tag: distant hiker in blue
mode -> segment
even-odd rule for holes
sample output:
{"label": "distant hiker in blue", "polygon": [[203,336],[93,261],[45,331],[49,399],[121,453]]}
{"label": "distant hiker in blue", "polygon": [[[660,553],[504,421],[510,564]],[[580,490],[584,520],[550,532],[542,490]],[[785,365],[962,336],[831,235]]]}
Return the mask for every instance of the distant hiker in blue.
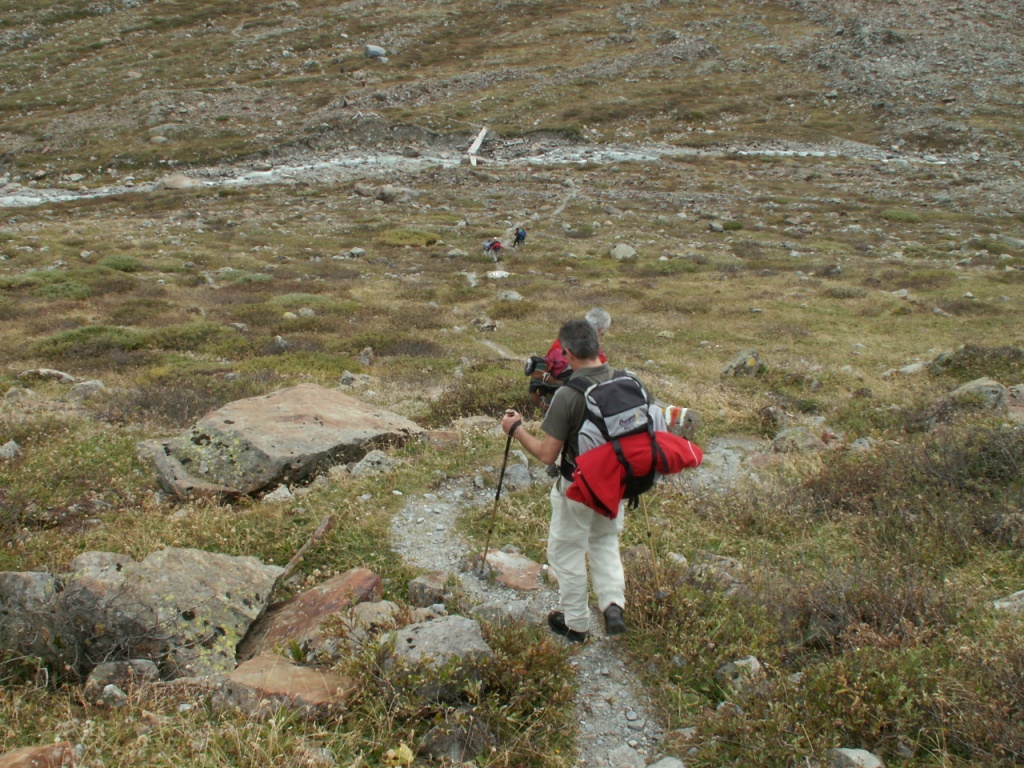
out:
{"label": "distant hiker in blue", "polygon": [[522,244],[525,244],[526,236],[526,230],[520,227],[516,229],[514,237],[513,246],[511,247],[515,248]]}

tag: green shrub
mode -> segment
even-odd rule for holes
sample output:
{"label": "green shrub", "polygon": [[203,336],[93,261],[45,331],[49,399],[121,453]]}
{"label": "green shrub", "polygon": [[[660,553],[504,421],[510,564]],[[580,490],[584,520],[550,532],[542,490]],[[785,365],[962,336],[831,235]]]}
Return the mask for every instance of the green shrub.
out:
{"label": "green shrub", "polygon": [[139,284],[138,279],[132,276],[127,272],[117,270],[102,266],[96,266],[87,268],[76,273],[76,278],[89,286],[94,297],[109,294],[116,294],[129,293],[135,291]]}
{"label": "green shrub", "polygon": [[255,273],[244,270],[236,269],[228,269],[217,273],[216,279],[220,282],[226,284],[268,284],[274,282],[274,277],[266,273]]}
{"label": "green shrub", "polygon": [[113,254],[103,258],[98,262],[99,266],[105,267],[118,272],[133,273],[141,271],[144,267],[142,262],[137,258],[129,255],[121,254]]}
{"label": "green shrub", "polygon": [[405,337],[383,340],[374,348],[376,354],[383,357],[388,356],[427,357],[442,358],[447,357],[448,351],[436,342],[418,338]]}
{"label": "green shrub", "polygon": [[499,301],[491,305],[488,310],[489,317],[494,320],[521,320],[535,316],[539,309],[537,304],[530,301],[523,300],[521,301]]}
{"label": "green shrub", "polygon": [[573,239],[585,239],[593,237],[596,232],[595,228],[589,224],[584,223],[576,225],[565,231],[566,236]]}
{"label": "green shrub", "polygon": [[46,273],[36,272],[29,272],[31,273],[9,276],[0,276],[0,290],[9,291],[18,291],[24,289],[34,289],[53,280],[46,280]]}
{"label": "green shrub", "polygon": [[433,245],[441,239],[438,234],[422,230],[403,228],[397,228],[380,233],[377,239],[383,245],[399,247],[408,246],[428,246]]}
{"label": "green shrub", "polygon": [[36,343],[34,349],[35,353],[48,360],[92,358],[99,357],[115,352],[128,352],[145,347],[145,337],[143,333],[127,328],[98,325],[70,330]]}
{"label": "green shrub", "polygon": [[445,427],[456,419],[467,416],[484,415],[499,418],[506,408],[515,408],[521,412],[526,412],[533,407],[528,398],[526,382],[519,363],[515,361],[515,366],[496,368],[491,366],[472,369],[459,378],[451,381],[440,397],[431,403],[427,419],[431,427]]}
{"label": "green shrub", "polygon": [[895,222],[914,223],[919,222],[921,218],[919,213],[913,211],[901,209],[887,209],[880,214],[881,218],[891,222]]}
{"label": "green shrub", "polygon": [[157,369],[146,375],[135,387],[110,388],[87,400],[88,407],[106,421],[116,424],[127,425],[142,423],[168,428],[186,428],[207,413],[235,400],[264,394],[280,381],[276,376],[264,372],[227,378],[217,375],[218,371],[188,371],[176,369]]}
{"label": "green shrub", "polygon": [[83,300],[89,298],[91,294],[91,289],[86,285],[72,281],[51,283],[40,286],[36,288],[32,291],[32,295],[42,298],[50,299]]}
{"label": "green shrub", "polygon": [[155,298],[140,298],[128,300],[112,309],[109,316],[111,321],[119,325],[141,325],[153,321],[161,315],[175,310],[175,306],[167,300]]}
{"label": "green shrub", "polygon": [[148,346],[159,349],[183,351],[199,351],[216,349],[223,342],[235,342],[244,343],[237,331],[224,325],[203,321],[171,325],[153,330],[147,334]]}
{"label": "green shrub", "polygon": [[835,285],[827,287],[825,293],[828,297],[838,299],[852,299],[863,298],[868,295],[868,291],[862,287],[846,285]]}

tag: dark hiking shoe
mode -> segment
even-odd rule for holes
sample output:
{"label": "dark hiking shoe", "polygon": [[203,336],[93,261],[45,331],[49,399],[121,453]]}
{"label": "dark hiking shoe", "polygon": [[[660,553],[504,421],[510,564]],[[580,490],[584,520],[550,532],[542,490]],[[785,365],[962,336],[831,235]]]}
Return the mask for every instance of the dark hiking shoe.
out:
{"label": "dark hiking shoe", "polygon": [[551,464],[546,467],[546,473],[549,477],[554,478],[560,476],[560,470],[557,464]]}
{"label": "dark hiking shoe", "polygon": [[581,644],[586,642],[589,636],[589,632],[578,632],[567,627],[564,618],[564,613],[560,611],[554,611],[549,614],[548,619],[549,628],[556,634],[564,637],[571,642]]}
{"label": "dark hiking shoe", "polygon": [[628,628],[624,620],[622,607],[612,603],[604,612],[606,635],[611,636],[619,635],[626,632]]}

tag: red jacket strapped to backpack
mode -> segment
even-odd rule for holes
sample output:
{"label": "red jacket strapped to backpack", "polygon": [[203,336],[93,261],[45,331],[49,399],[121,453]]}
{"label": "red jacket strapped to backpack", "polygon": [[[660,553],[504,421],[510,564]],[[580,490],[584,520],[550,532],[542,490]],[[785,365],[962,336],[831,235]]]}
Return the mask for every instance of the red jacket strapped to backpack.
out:
{"label": "red jacket strapped to backpack", "polygon": [[[609,441],[577,456],[572,485],[566,490],[566,497],[589,507],[600,514],[613,519],[617,516],[624,494],[626,470],[617,457],[613,445]],[[662,475],[675,474],[685,469],[698,467],[702,462],[703,454],[699,446],[672,433],[661,431],[654,433],[667,463],[654,469]],[[642,433],[619,439],[619,444],[635,475],[645,475],[651,470],[652,458],[651,439],[649,434]]]}

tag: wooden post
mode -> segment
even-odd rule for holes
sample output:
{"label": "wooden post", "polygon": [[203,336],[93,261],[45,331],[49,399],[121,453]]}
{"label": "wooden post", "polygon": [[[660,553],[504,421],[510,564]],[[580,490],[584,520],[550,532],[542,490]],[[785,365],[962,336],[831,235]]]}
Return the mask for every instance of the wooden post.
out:
{"label": "wooden post", "polygon": [[468,150],[471,165],[476,166],[477,162],[476,154],[481,146],[488,129],[483,126]]}

